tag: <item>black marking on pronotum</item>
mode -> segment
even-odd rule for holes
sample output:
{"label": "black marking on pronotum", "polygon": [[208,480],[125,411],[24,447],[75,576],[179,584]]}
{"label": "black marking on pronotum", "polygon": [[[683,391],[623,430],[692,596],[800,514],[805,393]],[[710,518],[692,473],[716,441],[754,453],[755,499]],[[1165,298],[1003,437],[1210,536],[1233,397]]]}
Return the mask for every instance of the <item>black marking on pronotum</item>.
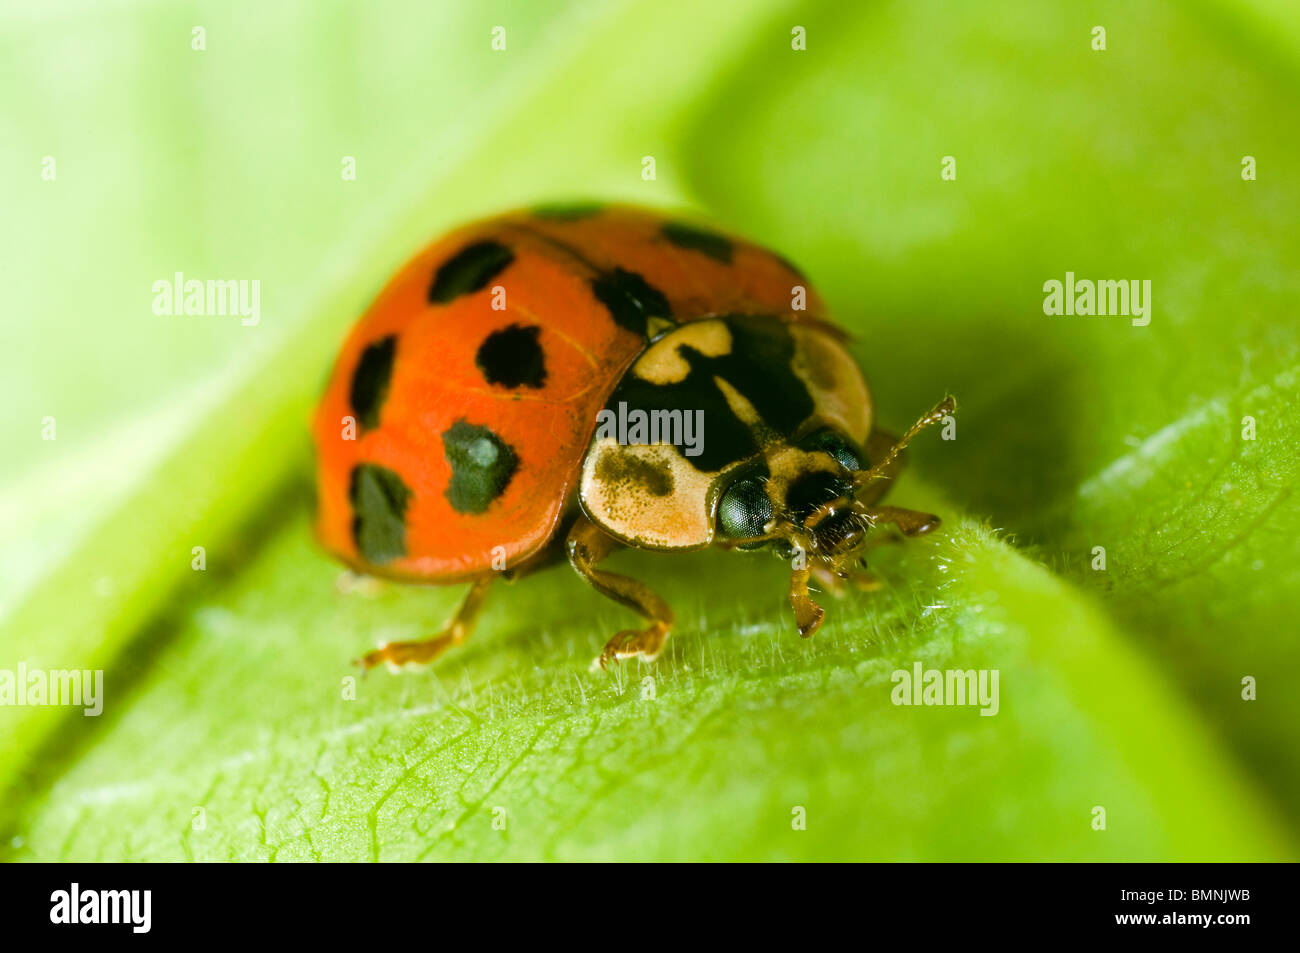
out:
{"label": "black marking on pronotum", "polygon": [[756,455],[760,449],[750,426],[737,417],[715,379],[723,379],[754,407],[763,425],[789,438],[809,417],[815,405],[806,385],[793,370],[794,344],[787,326],[775,317],[736,315],[724,319],[732,337],[732,348],[725,354],[710,357],[685,344],[677,349],[691,369],[683,380],[659,385],[628,372],[604,406],[613,411],[624,401],[628,407],[652,413],[657,410],[689,412],[703,411],[705,438],[697,456],[687,456],[685,446],[673,445],[684,460],[701,472],[715,472]]}
{"label": "black marking on pronotum", "polygon": [[662,292],[647,283],[641,275],[616,267],[611,271],[602,274],[592,281],[593,293],[610,311],[617,324],[644,337],[647,330],[647,320],[651,317],[672,318],[671,306]]}
{"label": "black marking on pronotum", "polygon": [[395,352],[396,336],[390,335],[368,345],[362,354],[353,375],[350,391],[350,404],[359,423],[364,429],[373,429],[379,425],[380,412],[388,392]]}
{"label": "black marking on pronotum", "polygon": [[639,458],[624,450],[602,453],[596,465],[596,476],[602,483],[616,487],[621,494],[638,487],[654,497],[664,497],[672,494],[675,483],[673,474],[667,467]]}
{"label": "black marking on pronotum", "polygon": [[452,470],[451,480],[445,494],[453,509],[460,513],[475,514],[482,513],[503,493],[518,467],[518,458],[513,448],[488,427],[470,424],[462,418],[441,434],[445,456]]}
{"label": "black marking on pronotum", "polygon": [[546,377],[544,354],[538,341],[540,326],[522,326],[516,324],[491,332],[476,352],[476,364],[488,383],[513,389],[522,386],[541,388]]}
{"label": "black marking on pronotum", "polygon": [[681,248],[700,252],[724,264],[731,264],[733,255],[733,246],[730,240],[719,234],[681,223],[669,222],[662,227],[662,235],[671,243]]}
{"label": "black marking on pronotum", "polygon": [[593,217],[599,214],[605,209],[601,203],[586,201],[567,203],[549,203],[532,208],[532,214],[537,218],[545,220],[567,222]]}
{"label": "black marking on pronotum", "polygon": [[405,516],[412,492],[396,472],[375,464],[360,464],[351,471],[349,497],[353,510],[352,533],[359,555],[371,565],[381,565],[406,554],[405,535]]}
{"label": "black marking on pronotum", "polygon": [[445,304],[462,295],[478,291],[514,261],[514,254],[509,248],[495,241],[485,240],[469,245],[446,261],[438,268],[428,293],[430,303]]}

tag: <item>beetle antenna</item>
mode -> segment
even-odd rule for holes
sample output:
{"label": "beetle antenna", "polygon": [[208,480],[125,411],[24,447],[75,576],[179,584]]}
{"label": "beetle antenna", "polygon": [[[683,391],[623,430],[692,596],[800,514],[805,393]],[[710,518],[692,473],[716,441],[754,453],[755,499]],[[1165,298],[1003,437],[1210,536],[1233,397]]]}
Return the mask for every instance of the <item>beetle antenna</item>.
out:
{"label": "beetle antenna", "polygon": [[872,465],[870,469],[858,472],[854,478],[855,489],[860,489],[867,484],[883,477],[884,472],[916,435],[925,428],[939,421],[956,411],[956,402],[954,396],[948,395],[925,415],[917,421],[885,455],[882,459]]}

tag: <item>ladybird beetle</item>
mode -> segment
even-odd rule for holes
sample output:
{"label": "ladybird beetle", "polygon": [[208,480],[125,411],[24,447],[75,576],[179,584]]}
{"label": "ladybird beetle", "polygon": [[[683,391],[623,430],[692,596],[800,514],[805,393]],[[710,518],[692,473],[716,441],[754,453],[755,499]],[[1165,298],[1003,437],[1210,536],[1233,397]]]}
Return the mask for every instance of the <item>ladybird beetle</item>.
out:
{"label": "ladybird beetle", "polygon": [[[468,596],[443,633],[426,640],[386,643],[357,661],[363,667],[424,665],[468,638],[494,578],[522,574],[564,557],[593,588],[645,617],[647,628],[622,631],[609,640],[596,662],[658,656],[673,625],[673,612],[662,598],[638,580],[597,568],[619,545],[658,551],[769,548],[792,564],[789,598],[800,635],[811,636],[824,616],[808,591],[812,581],[838,593],[846,581],[869,584],[860,559],[870,530],[885,523],[912,537],[938,526],[938,516],[878,504],[901,465],[900,451],[917,431],[955,411],[949,396],[899,439],[875,430],[868,387],[819,297],[795,267],[769,250],[657,213],[626,206],[556,206],[509,214],[461,228],[426,248],[397,273],[350,332],[315,417],[319,504],[317,533],[324,546],[359,573],[423,583],[471,582]],[[695,446],[665,439],[698,419]],[[656,442],[642,437],[646,418],[665,425]]]}

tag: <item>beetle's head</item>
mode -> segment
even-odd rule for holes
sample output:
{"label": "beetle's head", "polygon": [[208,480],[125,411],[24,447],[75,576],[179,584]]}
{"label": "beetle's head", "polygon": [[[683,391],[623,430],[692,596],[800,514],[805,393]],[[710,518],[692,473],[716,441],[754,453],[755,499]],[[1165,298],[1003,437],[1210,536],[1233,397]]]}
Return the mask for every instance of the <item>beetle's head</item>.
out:
{"label": "beetle's head", "polygon": [[771,446],[754,468],[737,475],[720,496],[717,509],[718,534],[724,544],[742,549],[768,548],[785,560],[801,552],[811,561],[826,564],[847,562],[863,543],[873,524],[865,506],[858,503],[855,477],[866,469],[863,452],[840,433],[822,429],[798,444]]}
{"label": "beetle's head", "polygon": [[920,429],[943,418],[956,407],[950,397],[936,407],[875,461],[869,461],[862,447],[832,428],[820,428],[793,442],[778,442],[768,447],[751,468],[741,470],[719,496],[716,514],[718,538],[723,546],[744,549],[769,548],[785,560],[801,554],[807,562],[840,573],[855,562],[877,520],[865,498],[875,501],[882,495],[878,480],[886,479],[900,451]]}

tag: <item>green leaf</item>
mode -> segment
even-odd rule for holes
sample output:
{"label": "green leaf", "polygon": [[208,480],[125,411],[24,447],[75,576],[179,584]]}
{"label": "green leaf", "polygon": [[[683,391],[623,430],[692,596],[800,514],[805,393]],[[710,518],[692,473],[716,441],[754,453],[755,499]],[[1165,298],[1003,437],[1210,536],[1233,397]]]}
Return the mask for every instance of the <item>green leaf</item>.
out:
{"label": "green leaf", "polygon": [[[998,526],[1037,546],[1051,564],[1102,596],[1109,611],[1177,684],[1294,820],[1300,819],[1300,762],[1278,753],[1300,751],[1300,644],[1290,638],[1300,594],[1299,338],[1293,317],[1300,286],[1300,250],[1291,221],[1300,202],[1295,128],[1276,119],[1293,111],[1300,55],[1292,55],[1285,85],[1276,62],[1226,38],[1255,37],[1260,16],[1278,17],[1267,52],[1300,34],[1272,5],[1212,7],[1204,20],[1157,4],[981,18],[916,17],[888,7],[854,21],[820,24],[846,68],[830,80],[768,70],[759,88],[745,82],[746,101],[763,105],[732,127],[739,151],[757,157],[745,166],[704,165],[698,188],[756,232],[780,235],[865,333],[859,351],[885,407],[925,407],[941,384],[962,398],[961,435],[951,449],[917,448],[933,477]],[[1068,271],[1082,278],[1150,278],[1154,290],[1151,324],[1140,328],[1122,318],[1044,316],[1043,283]],[[759,147],[813,99],[826,120],[811,129],[797,165]],[[782,211],[783,198],[808,180],[842,182],[842,189],[802,190],[803,216]],[[1108,25],[1108,50],[1093,53],[1086,38],[1095,23]],[[1250,182],[1240,176],[1245,154],[1273,170]],[[938,156],[957,157],[958,181],[940,181]],[[834,122],[864,90],[869,91],[857,122]],[[1259,702],[1242,704],[1242,678],[1260,679]],[[1097,546],[1106,548],[1106,572],[1091,570]],[[717,103],[737,102],[739,84],[718,94]],[[946,88],[935,87],[938,76],[965,78]],[[1200,64],[1193,83],[1182,68],[1189,60]],[[868,46],[883,55],[854,58]]]}
{"label": "green leaf", "polygon": [[[107,75],[84,106],[86,77],[41,71],[61,36],[50,23],[0,22],[0,47],[38,80],[4,119],[8,138],[60,157],[57,184],[22,168],[15,212],[16,304],[46,321],[6,331],[36,356],[7,380],[16,468],[0,518],[10,545],[0,595],[0,667],[104,668],[107,698],[99,720],[55,708],[0,708],[0,843],[13,859],[1295,859],[1300,780],[1294,620],[1300,586],[1297,383],[1296,128],[1282,121],[1295,97],[1298,24],[1271,6],[1014,3],[959,12],[946,5],[698,5],[680,1],[548,9],[520,2],[489,17],[446,11],[378,22],[347,5],[312,19],[296,7],[235,21],[218,5],[94,13],[73,37]],[[763,556],[618,554],[614,567],[644,577],[674,603],[680,626],[657,665],[592,674],[586,663],[630,617],[561,569],[497,588],[474,639],[421,676],[369,675],[350,698],[348,661],[375,642],[432,633],[462,591],[347,584],[311,540],[306,419],[342,331],[409,251],[458,219],[497,207],[584,194],[696,207],[800,261],[855,338],[885,425],[900,428],[949,390],[961,401],[955,442],[925,435],[891,500],[946,516],[941,533],[872,555],[886,588],[827,604],[828,623],[807,643],[792,631],[781,564]],[[257,327],[148,313],[150,282],[173,272],[263,278],[263,321]],[[1043,283],[1065,274],[1152,280],[1152,322],[1043,315]],[[894,704],[894,672],[925,668],[998,671],[998,711]],[[73,243],[84,273],[64,283],[55,243],[76,222],[76,235],[122,234],[96,254]],[[122,183],[99,212],[88,199],[111,173]],[[42,415],[58,416],[58,441],[33,443]],[[357,155],[358,181],[339,180],[339,156]],[[492,54],[488,31],[505,22],[509,50]],[[188,48],[194,22],[208,28],[206,52]],[[1244,154],[1258,157],[1259,180],[1240,179]],[[808,50],[790,50],[792,25],[807,27]],[[640,179],[642,156],[655,155],[659,181]],[[195,545],[207,548],[208,572],[189,569]],[[1096,23],[1107,25],[1107,51],[1089,47]],[[1258,678],[1258,701],[1242,700],[1242,677]],[[957,180],[939,178],[944,155],[956,157]]]}

